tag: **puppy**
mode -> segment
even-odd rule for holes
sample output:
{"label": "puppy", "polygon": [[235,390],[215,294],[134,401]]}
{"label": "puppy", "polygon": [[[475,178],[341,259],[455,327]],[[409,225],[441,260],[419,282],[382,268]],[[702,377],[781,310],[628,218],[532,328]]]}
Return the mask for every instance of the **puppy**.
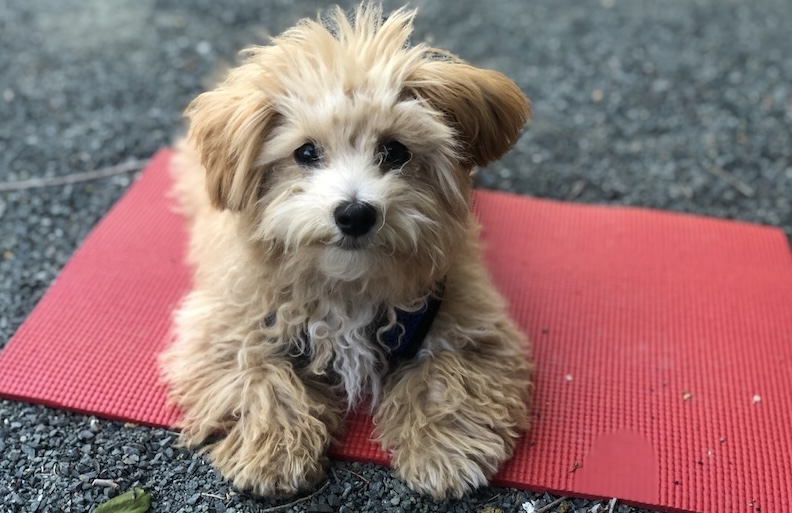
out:
{"label": "puppy", "polygon": [[457,497],[486,483],[511,454],[528,421],[531,368],[526,340],[510,319],[483,266],[476,222],[470,213],[472,171],[497,159],[510,149],[530,115],[529,102],[516,85],[499,72],[478,69],[441,50],[409,43],[414,12],[401,9],[384,18],[380,7],[364,3],[351,22],[339,8],[323,21],[304,20],[267,45],[247,48],[245,60],[215,89],[197,96],[186,111],[191,127],[173,163],[176,196],[190,227],[189,263],[194,269],[194,287],[175,313],[175,342],[161,357],[170,397],[183,411],[181,442],[192,447],[201,446],[217,469],[236,486],[264,496],[289,495],[310,487],[323,477],[327,448],[342,430],[346,411],[367,407],[374,415],[376,440],[391,454],[396,474],[412,488],[438,498]]}

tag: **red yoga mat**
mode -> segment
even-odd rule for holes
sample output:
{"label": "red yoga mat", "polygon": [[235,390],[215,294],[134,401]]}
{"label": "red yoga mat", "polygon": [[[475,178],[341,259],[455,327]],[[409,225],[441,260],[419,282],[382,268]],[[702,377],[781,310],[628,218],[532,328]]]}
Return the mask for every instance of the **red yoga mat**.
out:
{"label": "red yoga mat", "polygon": [[[485,255],[496,283],[509,300],[513,316],[534,341],[537,370],[535,425],[495,480],[500,484],[586,497],[617,497],[626,502],[658,509],[712,513],[749,511],[784,512],[792,509],[792,254],[780,230],[732,222],[636,209],[576,205],[478,191],[474,207],[484,226]],[[169,209],[168,150],[159,153],[126,195],[98,225],[0,355],[0,396],[154,426],[170,426],[179,413],[166,406],[164,386],[158,382],[156,355],[169,341],[170,313],[189,286],[189,274],[182,264],[185,239],[180,218]],[[371,425],[367,418],[355,415],[343,444],[333,452],[337,457],[387,463],[387,456],[369,441]]]}

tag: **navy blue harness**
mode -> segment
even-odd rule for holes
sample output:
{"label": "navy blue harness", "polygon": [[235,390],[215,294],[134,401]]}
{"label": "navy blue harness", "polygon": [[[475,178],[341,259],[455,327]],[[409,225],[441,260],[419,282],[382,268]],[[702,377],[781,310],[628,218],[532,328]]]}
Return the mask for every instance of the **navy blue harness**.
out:
{"label": "navy blue harness", "polygon": [[[380,342],[389,349],[389,361],[402,361],[412,359],[420,349],[442,303],[443,284],[436,293],[430,296],[426,304],[420,310],[414,311],[396,310],[396,323],[379,337]],[[387,323],[387,319],[383,312],[373,332],[374,338],[379,328]]]}
{"label": "navy blue harness", "polygon": [[[408,360],[415,357],[422,345],[440,308],[445,287],[441,281],[435,292],[428,298],[426,303],[420,310],[412,311],[396,309],[396,323],[377,337],[378,332],[383,326],[388,325],[387,312],[382,311],[375,322],[371,326],[369,331],[372,341],[384,345],[387,350],[389,362],[395,362]],[[274,326],[276,319],[276,313],[272,312],[266,316],[264,321],[267,326]]]}

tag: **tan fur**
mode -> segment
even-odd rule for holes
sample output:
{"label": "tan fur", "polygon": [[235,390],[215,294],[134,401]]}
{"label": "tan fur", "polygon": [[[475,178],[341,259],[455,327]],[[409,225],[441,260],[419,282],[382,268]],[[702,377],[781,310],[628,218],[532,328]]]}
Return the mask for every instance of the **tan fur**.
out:
{"label": "tan fur", "polygon": [[407,85],[416,96],[424,98],[447,116],[450,122],[457,130],[463,146],[462,151],[470,161],[471,165],[484,166],[498,159],[513,146],[521,129],[530,116],[530,105],[519,88],[504,75],[495,71],[481,69],[453,60],[424,63],[408,80]]}
{"label": "tan fur", "polygon": [[[175,341],[161,359],[171,399],[184,410],[181,440],[186,446],[202,447],[216,467],[237,486],[265,495],[293,494],[321,480],[326,450],[342,429],[345,411],[367,403],[374,412],[377,438],[392,454],[397,475],[413,488],[440,498],[458,496],[486,482],[510,455],[521,432],[528,427],[531,369],[527,341],[506,315],[506,307],[492,285],[481,260],[477,225],[469,212],[472,168],[498,158],[512,146],[530,113],[528,101],[511,81],[497,72],[477,69],[446,53],[420,45],[407,48],[414,12],[399,10],[383,21],[379,7],[363,4],[351,22],[337,9],[328,25],[306,19],[267,46],[248,49],[247,59],[214,90],[201,95],[189,106],[190,132],[173,163],[174,193],[191,230],[188,260],[194,271],[194,286],[174,316]],[[389,366],[386,348],[371,338],[370,327],[382,310],[393,324],[396,309],[410,310],[422,306],[442,281],[446,282],[442,306],[416,358]],[[371,204],[377,213],[377,225],[350,248],[332,218],[335,205],[354,199]],[[409,149],[409,160],[398,168],[382,168],[381,144],[396,139]],[[296,162],[292,152],[308,141],[321,149],[321,163],[311,168]]]}

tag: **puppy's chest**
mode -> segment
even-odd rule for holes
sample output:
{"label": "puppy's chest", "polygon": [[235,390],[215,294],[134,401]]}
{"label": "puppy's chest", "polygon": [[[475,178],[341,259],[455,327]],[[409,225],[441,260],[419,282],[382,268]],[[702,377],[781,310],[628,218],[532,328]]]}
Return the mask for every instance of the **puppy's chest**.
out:
{"label": "puppy's chest", "polygon": [[303,342],[306,346],[301,356],[297,358],[299,366],[321,376],[344,391],[350,404],[353,404],[368,394],[375,401],[379,394],[383,374],[391,367],[398,362],[414,358],[423,343],[434,316],[427,308],[410,310],[390,309],[364,304],[358,309],[321,308],[318,315],[310,316],[304,327]]}
{"label": "puppy's chest", "polygon": [[323,317],[309,320],[305,331],[308,353],[314,372],[325,376],[342,389],[350,406],[368,395],[376,399],[380,391],[381,377],[387,368],[388,348],[382,346],[377,339],[377,331],[380,316],[377,310],[370,308],[365,308],[355,312],[330,310]]}

